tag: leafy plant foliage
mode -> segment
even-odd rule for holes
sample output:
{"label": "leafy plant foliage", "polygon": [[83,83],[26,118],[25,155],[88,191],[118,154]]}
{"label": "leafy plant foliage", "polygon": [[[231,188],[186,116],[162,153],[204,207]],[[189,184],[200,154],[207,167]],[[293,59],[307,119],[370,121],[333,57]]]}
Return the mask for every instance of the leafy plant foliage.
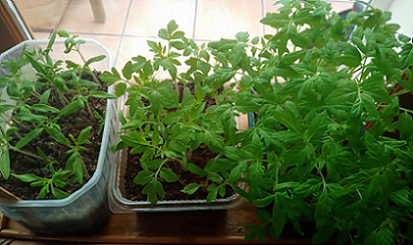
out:
{"label": "leafy plant foliage", "polygon": [[[192,40],[188,40],[182,31],[177,30],[178,26],[175,21],[171,21],[166,28],[160,30],[158,36],[164,40],[166,44],[148,41],[149,48],[154,54],[153,60],[138,56],[127,62],[122,70],[122,76],[115,68],[102,74],[100,78],[107,81],[109,85],[116,83],[116,95],[121,96],[127,94],[127,111],[118,113],[122,124],[120,140],[113,147],[114,151],[129,148],[129,154],[142,154],[140,162],[143,170],[138,173],[135,179],[135,183],[145,186],[142,192],[152,204],[157,203],[159,197],[164,199],[165,193],[160,178],[169,183],[179,180],[176,175],[168,166],[168,162],[178,162],[184,171],[189,171],[207,178],[207,184],[191,184],[181,191],[188,194],[193,194],[202,186],[206,186],[211,191],[208,197],[208,201],[213,201],[218,195],[225,196],[228,174],[228,169],[234,166],[220,163],[225,162],[224,152],[227,147],[236,145],[239,141],[237,134],[235,117],[239,115],[235,110],[233,85],[220,92],[218,91],[222,86],[224,81],[217,82],[209,78],[208,74],[212,67],[209,63],[210,57],[205,44],[199,46]],[[217,154],[203,170],[191,161],[192,152],[199,148],[202,143]],[[179,57],[187,58],[185,63],[191,67],[186,73],[177,74],[180,63]],[[161,81],[154,76],[161,69],[168,72],[172,81]],[[195,96],[185,84],[188,80],[194,84]],[[213,98],[216,104],[207,107],[206,97]],[[179,84],[183,85],[183,92],[179,92]]]}
{"label": "leafy plant foliage", "polygon": [[[413,46],[409,37],[397,33],[399,25],[388,23],[392,14],[371,8],[359,13],[350,12],[344,21],[326,2],[318,0],[280,0],[278,13],[267,13],[260,23],[276,29],[275,34],[251,38],[247,32],[239,32],[234,39],[223,39],[198,46],[193,40],[188,40],[173,21],[158,33],[168,44],[147,41],[154,55],[153,61],[139,56],[126,63],[121,74],[115,69],[100,76],[111,83],[119,82],[116,87],[117,96],[128,94],[128,111],[119,115],[123,124],[121,140],[114,146],[115,150],[131,147],[130,153],[143,153],[141,164],[145,170],[138,173],[135,183],[145,185],[143,192],[153,204],[165,194],[159,180],[176,181],[176,176],[164,164],[169,161],[179,161],[186,170],[208,177],[209,202],[224,193],[226,184],[230,186],[250,203],[257,207],[256,214],[263,223],[246,226],[251,232],[245,238],[264,240],[268,233],[275,238],[279,238],[287,222],[291,222],[299,234],[303,234],[300,222],[309,219],[314,221],[316,229],[313,239],[314,244],[324,243],[335,234],[338,245],[350,241],[354,244],[394,244],[398,241],[412,241],[413,212],[412,197],[412,112],[399,106],[398,96],[412,91]],[[219,153],[204,169],[195,168],[190,159],[190,153],[202,143]],[[240,112],[256,116],[254,126],[238,133],[233,119]],[[185,90],[183,102],[179,100],[172,83],[192,81],[197,85],[195,97]],[[152,77],[161,68],[169,73],[173,82],[159,82]],[[216,99],[217,104],[203,112],[204,104],[203,100],[207,95]],[[177,74],[181,56],[188,58],[184,63],[190,67],[186,72]],[[182,190],[189,195],[195,193],[202,185],[193,183]],[[248,192],[238,187],[237,182],[247,182]],[[225,84],[230,87],[221,94],[215,91]],[[393,92],[395,85],[402,85],[402,91]],[[142,99],[149,100],[150,104],[143,104]],[[408,79],[402,81],[402,72]],[[356,26],[350,36],[351,26]],[[390,132],[397,137],[389,137]]]}
{"label": "leafy plant foliage", "polygon": [[[25,50],[20,58],[2,62],[3,68],[9,69],[10,73],[0,78],[0,87],[5,96],[9,97],[10,101],[3,100],[0,107],[2,127],[0,129],[0,141],[1,157],[0,170],[4,178],[8,179],[11,175],[25,182],[29,182],[33,186],[42,186],[39,196],[43,199],[50,191],[57,199],[62,199],[70,195],[59,189],[66,186],[68,182],[82,184],[85,176],[90,178],[87,172],[80,152],[86,150],[84,145],[92,143],[88,140],[92,126],[85,127],[76,138],[72,135],[63,135],[59,121],[62,117],[75,113],[83,109],[87,110],[91,118],[95,118],[103,122],[104,116],[93,114],[86,99],[92,97],[112,99],[118,97],[98,90],[101,85],[97,82],[93,82],[81,79],[84,72],[94,76],[88,65],[105,59],[104,55],[85,60],[80,50],[80,46],[85,41],[69,35],[66,31],[54,32],[45,50],[41,48],[30,50]],[[59,159],[50,159],[41,148],[37,147],[37,155],[25,150],[25,146],[31,144],[43,132],[47,132],[55,144],[60,144],[68,147],[67,155],[70,155],[66,165],[66,170],[60,169],[56,171],[54,165]],[[43,177],[32,174],[24,174],[20,175],[10,174],[10,150],[44,162],[44,168],[50,172],[51,178]],[[64,53],[77,52],[83,61],[83,66],[67,59],[66,63],[67,69],[63,70],[63,60],[53,60],[50,55],[57,35],[65,38],[65,49]],[[50,104],[50,97],[53,91],[57,92],[60,102],[64,105],[63,109],[57,109],[56,105]],[[19,133],[18,128],[25,128],[29,132],[24,135]],[[11,146],[10,141],[14,138],[18,139],[17,144]],[[68,94],[73,94],[73,99],[68,99]]]}

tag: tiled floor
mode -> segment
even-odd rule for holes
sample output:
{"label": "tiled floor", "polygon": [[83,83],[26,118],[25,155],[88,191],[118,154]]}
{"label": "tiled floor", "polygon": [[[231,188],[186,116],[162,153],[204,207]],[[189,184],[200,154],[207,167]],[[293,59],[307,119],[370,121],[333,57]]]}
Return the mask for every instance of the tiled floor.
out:
{"label": "tiled floor", "polygon": [[[191,38],[200,43],[222,38],[233,38],[238,31],[248,31],[251,37],[260,36],[273,30],[260,24],[259,20],[264,17],[266,12],[275,12],[278,7],[273,5],[276,0],[102,0],[104,5],[107,18],[104,24],[96,23],[89,2],[85,0],[70,0],[65,12],[56,29],[63,29],[73,34],[77,34],[81,37],[94,38],[110,49],[113,55],[114,65],[119,68],[123,67],[124,63],[132,57],[139,55],[150,57],[149,48],[145,40],[161,41],[157,36],[158,30],[165,27],[170,20],[174,19],[179,24],[179,29],[184,31],[187,37]],[[331,3],[334,10],[338,12],[351,8],[353,1],[345,0],[326,1]],[[37,39],[43,39],[49,36],[51,32],[39,32],[35,30],[34,34]]]}

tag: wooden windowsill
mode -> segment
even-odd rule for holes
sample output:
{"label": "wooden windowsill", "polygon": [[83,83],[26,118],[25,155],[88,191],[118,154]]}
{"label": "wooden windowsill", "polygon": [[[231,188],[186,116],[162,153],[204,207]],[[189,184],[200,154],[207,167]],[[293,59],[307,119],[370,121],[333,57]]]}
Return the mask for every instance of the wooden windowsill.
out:
{"label": "wooden windowsill", "polygon": [[[2,227],[0,231],[0,241],[8,238],[12,245],[25,244],[37,245],[46,244],[75,244],[79,243],[110,244],[224,244],[258,244],[258,240],[248,241],[243,238],[249,232],[243,227],[246,225],[260,223],[254,212],[254,206],[244,203],[237,207],[223,211],[204,211],[182,212],[148,213],[116,214],[111,215],[108,223],[95,234],[79,236],[56,236],[40,235],[34,234],[13,220],[0,219]],[[303,237],[290,230],[286,230],[287,235],[283,238],[276,240],[269,237],[265,239],[264,244],[311,244],[311,236],[307,237]]]}

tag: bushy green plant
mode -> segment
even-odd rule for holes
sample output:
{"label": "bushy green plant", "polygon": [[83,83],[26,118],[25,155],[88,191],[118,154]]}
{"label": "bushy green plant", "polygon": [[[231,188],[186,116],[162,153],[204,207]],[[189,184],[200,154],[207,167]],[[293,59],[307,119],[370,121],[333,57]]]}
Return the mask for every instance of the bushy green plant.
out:
{"label": "bushy green plant", "polygon": [[[158,36],[167,41],[167,46],[151,41],[147,42],[155,54],[153,61],[140,56],[127,63],[122,71],[123,77],[114,69],[101,77],[111,83],[122,81],[116,88],[117,94],[122,95],[127,91],[129,109],[126,118],[119,114],[123,124],[121,140],[113,147],[117,150],[132,146],[131,153],[144,153],[141,162],[144,169],[135,179],[136,183],[146,185],[144,192],[152,203],[165,194],[158,178],[176,182],[176,176],[164,167],[164,163],[171,160],[181,161],[185,169],[208,177],[208,201],[212,201],[228,185],[256,207],[256,215],[264,223],[246,226],[251,232],[245,238],[264,240],[268,233],[275,238],[279,238],[287,222],[292,223],[298,233],[303,234],[300,223],[304,220],[313,220],[316,230],[312,242],[319,245],[336,234],[337,245],[350,241],[354,244],[394,244],[398,241],[412,241],[412,166],[413,158],[412,143],[413,129],[411,111],[399,106],[398,96],[412,91],[413,46],[409,37],[397,33],[399,25],[389,23],[391,14],[370,7],[361,13],[350,12],[344,20],[332,10],[330,4],[319,0],[283,0],[276,3],[282,5],[276,13],[268,13],[260,22],[275,29],[274,34],[251,38],[247,32],[239,32],[234,39],[223,39],[199,46],[186,38],[173,21]],[[199,169],[190,164],[187,153],[196,148],[203,142],[219,154],[205,169]],[[196,84],[196,96],[186,93],[181,103],[172,83],[191,81]],[[255,116],[248,131],[237,132],[233,118],[239,113],[248,113]],[[161,68],[169,72],[173,82],[156,81],[152,75]],[[204,105],[202,101],[205,96],[216,98],[217,104],[202,114]],[[177,74],[179,63],[177,57],[188,57],[185,63],[190,67],[186,73]],[[191,184],[182,191],[191,195],[199,188],[200,184]],[[222,95],[215,91],[226,83],[230,87]],[[238,182],[245,182],[248,186],[247,191],[237,187]],[[404,88],[394,94],[395,84]],[[149,99],[150,105],[144,105],[141,98]],[[365,124],[374,125],[366,131]],[[396,133],[396,137],[389,137],[389,133]],[[404,73],[408,80],[401,80]]]}
{"label": "bushy green plant", "polygon": [[[275,34],[249,40],[247,33],[239,33],[236,40],[223,40],[207,45],[221,58],[213,76],[221,71],[242,74],[240,81],[241,89],[252,93],[239,93],[235,103],[242,103],[246,106],[237,108],[243,113],[255,113],[255,126],[244,132],[240,147],[232,148],[227,157],[238,164],[231,172],[239,176],[232,182],[245,181],[250,188],[245,198],[257,207],[256,214],[263,223],[246,227],[252,232],[245,238],[263,240],[269,232],[272,237],[279,238],[287,222],[292,223],[299,234],[303,234],[299,224],[310,217],[315,221],[316,232],[313,237],[313,243],[321,244],[337,233],[337,245],[350,241],[354,244],[396,244],[397,240],[412,241],[412,159],[412,135],[413,129],[411,111],[400,107],[398,95],[412,92],[412,73],[409,68],[413,62],[413,56],[411,38],[397,32],[399,25],[388,23],[392,13],[370,8],[360,13],[350,12],[345,20],[331,10],[330,5],[323,1],[305,1],[283,0],[276,3],[282,4],[277,13],[268,13],[260,22],[275,29]],[[352,25],[357,25],[349,40],[344,37]],[[251,50],[252,55],[247,55],[245,50],[249,41],[254,45]],[[402,85],[404,89],[397,93],[392,94],[396,84]],[[369,130],[365,130],[365,123],[375,123]],[[396,138],[388,137],[389,132],[398,133]],[[410,79],[402,81],[402,71]],[[227,60],[237,61],[228,65]]]}
{"label": "bushy green plant", "polygon": [[[41,48],[30,50],[24,50],[22,56],[2,63],[3,68],[11,71],[0,79],[1,92],[10,99],[1,101],[0,109],[2,126],[0,130],[0,141],[1,157],[0,168],[2,176],[7,180],[11,175],[25,182],[29,182],[33,187],[42,186],[39,196],[43,198],[50,192],[58,199],[66,198],[69,194],[61,190],[69,182],[82,184],[85,176],[91,178],[87,172],[80,152],[86,150],[85,145],[91,143],[88,139],[92,126],[88,126],[82,130],[76,138],[71,134],[65,136],[61,131],[60,119],[85,109],[93,120],[105,120],[102,116],[91,110],[88,101],[89,97],[112,99],[117,97],[102,90],[102,86],[88,66],[93,63],[107,58],[103,55],[86,60],[80,50],[81,44],[86,41],[77,38],[62,30],[53,33],[45,50]],[[60,144],[68,147],[67,153],[69,157],[65,169],[55,170],[54,164],[60,159],[51,159],[41,148],[37,146],[37,154],[26,150],[25,145],[34,144],[34,140],[40,136],[43,131],[52,138],[50,144]],[[19,175],[11,173],[10,166],[10,150],[44,162],[44,168],[49,170],[51,177],[39,176],[32,174],[23,174]],[[64,62],[60,60],[53,60],[49,54],[53,51],[53,47],[57,34],[65,38],[65,49],[64,53],[77,52],[83,61],[82,65],[66,60],[66,69],[62,69]],[[49,98],[55,91],[62,106],[51,104]],[[89,81],[82,78],[83,73],[89,74],[94,77],[94,81]],[[14,138],[19,140],[14,146],[10,143]],[[22,134],[19,128],[24,128],[26,133]]]}
{"label": "bushy green plant", "polygon": [[[226,88],[222,88],[225,82],[229,80],[229,76],[213,77],[208,75],[212,67],[209,62],[211,57],[205,44],[199,46],[192,40],[187,39],[182,31],[177,30],[178,26],[175,21],[171,21],[166,28],[160,30],[158,36],[164,40],[165,44],[148,41],[149,48],[154,54],[153,60],[138,56],[127,62],[122,70],[122,76],[114,67],[111,72],[106,71],[99,77],[103,80],[108,81],[109,85],[116,83],[115,93],[119,96],[126,94],[127,98],[126,102],[127,110],[119,112],[119,117],[122,124],[120,140],[113,146],[113,150],[121,150],[129,147],[128,154],[142,154],[140,161],[143,170],[138,172],[134,182],[145,186],[142,192],[152,204],[157,203],[159,197],[164,198],[165,194],[161,181],[172,182],[178,181],[176,174],[167,166],[169,162],[178,162],[184,171],[189,171],[206,178],[206,183],[193,183],[189,185],[182,191],[191,195],[203,186],[209,189],[208,201],[215,200],[218,195],[225,196],[229,169],[233,167],[232,163],[220,164],[225,162],[225,149],[239,143],[235,117],[239,115],[235,110],[233,85]],[[206,145],[209,149],[217,154],[203,169],[194,164],[191,158],[192,152],[198,149],[202,145]],[[161,68],[169,73],[171,80],[163,81],[158,79],[155,75]],[[178,74],[178,68],[181,64],[177,57],[186,58],[185,62],[190,68],[184,73]],[[192,82],[195,86],[193,95],[189,88],[185,86],[186,82]],[[207,106],[206,97],[213,98],[215,105]],[[184,86],[180,101],[179,84]],[[240,189],[236,185],[230,184],[234,188]]]}

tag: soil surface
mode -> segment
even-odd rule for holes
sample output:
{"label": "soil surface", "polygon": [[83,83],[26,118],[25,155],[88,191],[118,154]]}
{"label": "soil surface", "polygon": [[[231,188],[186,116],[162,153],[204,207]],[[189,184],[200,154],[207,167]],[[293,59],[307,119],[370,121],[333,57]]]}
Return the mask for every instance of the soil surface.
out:
{"label": "soil surface", "polygon": [[[192,173],[188,171],[184,171],[178,162],[172,161],[165,163],[165,166],[172,170],[177,176],[179,180],[173,183],[169,183],[159,178],[158,180],[162,183],[165,194],[165,198],[161,198],[158,200],[185,200],[206,199],[208,194],[207,187],[201,187],[193,195],[186,195],[180,191],[188,184],[193,183],[206,184],[206,178]],[[125,184],[126,198],[133,201],[147,201],[147,196],[142,193],[143,185],[134,184],[134,179],[139,171],[143,170],[140,164],[140,159],[143,154],[129,154],[128,152],[126,167],[126,172],[124,178]],[[190,162],[203,169],[210,160],[217,156],[217,153],[213,152],[206,145],[201,144],[199,148],[192,152],[192,158]],[[206,108],[216,104],[214,98],[207,97],[203,100],[207,102]],[[182,83],[179,83],[178,93],[180,97],[180,101],[182,101],[184,87]],[[195,87],[193,83],[186,83],[185,86],[189,87],[192,94],[194,95]],[[234,192],[231,188],[227,186],[225,198],[234,194]],[[147,107],[149,104],[149,100],[144,100],[142,101]]]}
{"label": "soil surface", "polygon": [[[88,139],[91,143],[87,145],[81,145],[87,148],[87,151],[80,151],[88,173],[91,177],[96,169],[103,133],[98,134],[99,125],[99,121],[92,117],[84,110],[80,110],[79,112],[63,117],[57,122],[61,128],[61,132],[66,136],[72,134],[76,139],[80,131],[89,126],[93,126]],[[51,138],[45,130],[22,149],[23,150],[38,155],[36,147],[40,147],[50,160],[57,160],[57,164],[53,164],[55,170],[66,169],[66,163],[70,155],[66,153],[71,148],[61,145]],[[10,151],[11,173],[18,174],[34,174],[41,177],[51,178],[52,175],[46,166],[46,162],[28,156],[14,151]],[[24,200],[40,200],[39,193],[42,187],[31,187],[29,183],[23,182],[12,176],[6,181],[0,174],[0,184],[14,194]],[[106,109],[106,100],[104,99],[90,97],[88,100],[91,110],[96,111],[101,115]],[[49,101],[49,105],[53,105],[55,108],[60,109],[64,107],[58,98],[57,93],[53,91],[50,96]],[[72,184],[67,181],[67,185],[60,189],[70,194],[79,189],[83,185],[77,184]],[[17,132],[24,137],[29,131],[21,127]],[[85,74],[81,77],[86,80],[93,81],[92,76]],[[14,139],[10,141],[11,145],[15,145],[19,139],[13,135]],[[44,199],[56,199],[50,192]],[[100,81],[102,85],[102,90],[107,91],[106,83]],[[31,103],[38,103],[38,99],[32,98]],[[47,86],[38,91],[41,93],[47,89]],[[71,101],[71,95],[65,94],[66,97]],[[85,184],[88,180],[84,175],[83,181]],[[94,72],[97,78],[100,73]],[[68,136],[68,142],[73,143]]]}

